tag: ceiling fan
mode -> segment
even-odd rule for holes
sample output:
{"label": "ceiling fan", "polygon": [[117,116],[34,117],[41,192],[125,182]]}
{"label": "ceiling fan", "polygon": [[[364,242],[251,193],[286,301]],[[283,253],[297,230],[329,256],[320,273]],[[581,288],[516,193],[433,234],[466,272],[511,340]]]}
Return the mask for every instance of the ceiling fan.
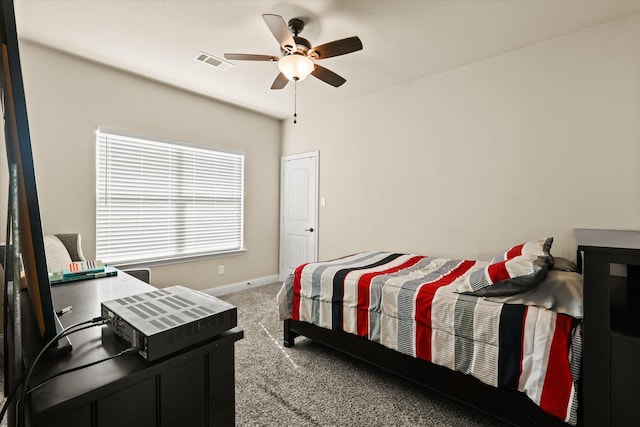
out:
{"label": "ceiling fan", "polygon": [[301,81],[310,74],[319,79],[335,87],[339,87],[346,82],[344,78],[330,70],[315,63],[315,61],[337,56],[361,50],[363,46],[359,37],[355,36],[334,41],[313,47],[309,41],[297,35],[304,29],[304,22],[298,18],[289,19],[288,25],[280,15],[270,14],[263,14],[262,16],[267,26],[280,45],[281,51],[281,57],[269,55],[225,53],[225,58],[231,60],[270,61],[277,62],[280,72],[272,84],[271,89],[283,89],[289,81]]}

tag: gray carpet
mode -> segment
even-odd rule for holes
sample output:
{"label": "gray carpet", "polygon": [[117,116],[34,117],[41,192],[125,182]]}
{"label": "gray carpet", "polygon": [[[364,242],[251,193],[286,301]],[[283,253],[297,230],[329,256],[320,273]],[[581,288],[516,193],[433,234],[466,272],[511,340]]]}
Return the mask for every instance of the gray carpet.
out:
{"label": "gray carpet", "polygon": [[281,284],[273,284],[219,297],[238,307],[238,323],[245,333],[245,338],[236,344],[236,425],[241,426],[460,426],[502,426],[506,424],[456,402],[372,366],[302,337],[297,338],[295,347],[289,349],[282,346],[282,323],[277,319],[276,296]]}

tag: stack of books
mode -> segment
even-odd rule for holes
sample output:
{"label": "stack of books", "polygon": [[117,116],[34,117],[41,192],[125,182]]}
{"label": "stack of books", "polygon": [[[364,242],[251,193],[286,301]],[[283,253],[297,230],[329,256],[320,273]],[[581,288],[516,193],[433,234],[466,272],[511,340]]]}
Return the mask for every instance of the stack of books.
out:
{"label": "stack of books", "polygon": [[92,279],[117,275],[117,270],[113,267],[105,265],[100,260],[86,260],[82,261],[72,262],[61,271],[49,273],[49,280],[51,284],[55,284],[64,283],[72,281]]}

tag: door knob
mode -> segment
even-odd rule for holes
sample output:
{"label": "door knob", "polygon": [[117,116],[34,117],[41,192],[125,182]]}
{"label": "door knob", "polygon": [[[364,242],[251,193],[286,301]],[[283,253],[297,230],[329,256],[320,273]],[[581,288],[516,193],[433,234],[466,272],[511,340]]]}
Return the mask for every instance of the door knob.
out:
{"label": "door knob", "polygon": [[315,230],[312,228],[307,229],[303,230],[306,231],[312,232]]}

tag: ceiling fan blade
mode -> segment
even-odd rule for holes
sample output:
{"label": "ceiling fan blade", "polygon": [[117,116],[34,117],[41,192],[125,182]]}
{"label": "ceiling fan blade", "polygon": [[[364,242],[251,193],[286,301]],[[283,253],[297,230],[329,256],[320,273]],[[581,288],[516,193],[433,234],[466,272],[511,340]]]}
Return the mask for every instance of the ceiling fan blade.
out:
{"label": "ceiling fan blade", "polygon": [[240,60],[261,61],[277,61],[281,58],[274,56],[270,55],[250,54],[225,53],[224,56],[226,59],[233,60]]}
{"label": "ceiling fan blade", "polygon": [[333,72],[326,68],[319,65],[315,64],[315,69],[311,74],[317,78],[335,87],[339,87],[346,82],[346,79]]}
{"label": "ceiling fan blade", "polygon": [[326,43],[311,49],[309,56],[313,56],[317,55],[317,59],[323,59],[346,54],[363,49],[362,41],[356,36],[355,36]]}
{"label": "ceiling fan blade", "polygon": [[262,16],[267,26],[282,48],[288,52],[291,52],[295,50],[296,44],[292,34],[289,30],[288,25],[280,15],[270,14],[263,14]]}
{"label": "ceiling fan blade", "polygon": [[271,87],[271,89],[282,89],[286,86],[289,81],[287,77],[282,73],[280,72],[274,81]]}

